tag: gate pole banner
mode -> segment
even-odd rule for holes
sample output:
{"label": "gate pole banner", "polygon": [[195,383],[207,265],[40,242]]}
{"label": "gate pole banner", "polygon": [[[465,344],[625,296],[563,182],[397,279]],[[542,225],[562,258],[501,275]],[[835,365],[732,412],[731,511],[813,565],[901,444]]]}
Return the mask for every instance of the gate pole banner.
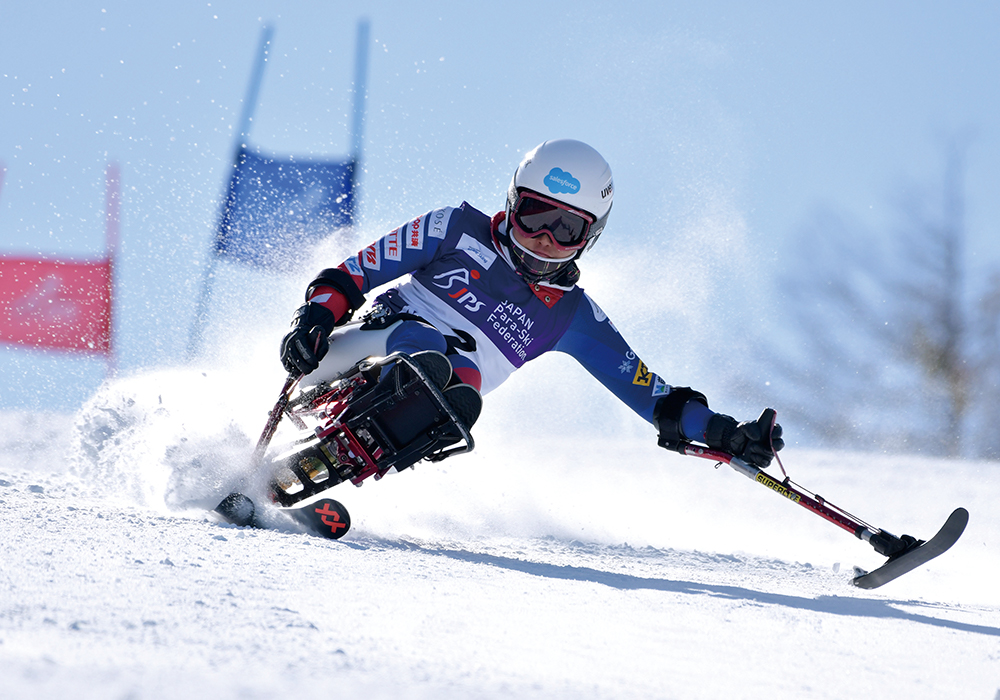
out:
{"label": "gate pole banner", "polygon": [[105,355],[111,354],[111,261],[86,262],[0,257],[0,341],[31,347],[58,349]]}
{"label": "gate pole banner", "polygon": [[112,344],[113,272],[120,230],[120,168],[114,161],[108,164],[106,174],[107,193],[105,202],[106,254],[102,260],[88,261],[41,257],[8,256],[0,254],[0,342],[29,347],[73,351],[106,356],[109,375],[114,369],[114,356]]}
{"label": "gate pole banner", "polygon": [[273,35],[273,27],[265,26],[262,33],[239,125],[232,164],[228,176],[212,252],[205,266],[187,350],[188,361],[193,360],[201,350],[203,330],[208,323],[216,261],[221,260],[242,263],[255,268],[286,272],[299,269],[308,247],[326,238],[335,231],[352,227],[356,217],[364,109],[367,91],[367,62],[369,22],[362,19],[358,25],[350,156],[315,159],[265,153],[249,145],[249,134]]}
{"label": "gate pole banner", "polygon": [[255,154],[245,148],[240,150],[229,187],[226,203],[216,241],[216,255],[256,266],[283,269],[296,269],[297,258],[308,246],[321,240],[337,229],[352,226],[354,164],[352,160],[316,160],[268,157]]}

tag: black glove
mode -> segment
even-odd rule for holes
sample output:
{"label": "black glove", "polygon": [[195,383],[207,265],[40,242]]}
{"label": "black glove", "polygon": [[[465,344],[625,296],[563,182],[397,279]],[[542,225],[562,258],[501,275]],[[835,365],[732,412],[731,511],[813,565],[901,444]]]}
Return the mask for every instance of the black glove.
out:
{"label": "black glove", "polygon": [[740,458],[753,465],[763,469],[769,466],[775,453],[784,447],[781,426],[773,422],[775,415],[773,409],[765,409],[757,420],[738,423],[732,417],[722,414],[715,414],[709,419],[705,435],[706,444],[711,448],[718,449]]}
{"label": "black glove", "polygon": [[305,375],[315,370],[329,349],[329,336],[335,325],[334,313],[317,303],[308,302],[297,309],[292,321],[292,330],[282,339],[280,353],[282,364],[289,373],[299,372]]}

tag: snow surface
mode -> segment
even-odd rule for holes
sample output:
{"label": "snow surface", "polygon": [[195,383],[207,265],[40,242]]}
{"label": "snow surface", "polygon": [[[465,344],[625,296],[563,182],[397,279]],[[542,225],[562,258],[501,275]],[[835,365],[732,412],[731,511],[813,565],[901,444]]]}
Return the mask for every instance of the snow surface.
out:
{"label": "snow surface", "polygon": [[998,593],[1000,464],[785,450],[783,462],[797,481],[889,531],[929,537],[957,505],[971,510],[970,528],[952,552],[875,592],[860,591],[848,584],[853,564],[872,569],[881,561],[870,547],[730,470],[659,450],[650,431],[643,439],[591,428],[525,437],[497,412],[483,412],[475,453],[334,492],[351,510],[355,529],[339,543],[297,533],[291,525],[263,532],[216,523],[204,511],[234,484],[281,379],[235,388],[229,376],[178,368],[155,371],[106,385],[78,414],[0,413],[0,698],[213,698],[329,697],[380,698],[1000,698],[1000,597]]}

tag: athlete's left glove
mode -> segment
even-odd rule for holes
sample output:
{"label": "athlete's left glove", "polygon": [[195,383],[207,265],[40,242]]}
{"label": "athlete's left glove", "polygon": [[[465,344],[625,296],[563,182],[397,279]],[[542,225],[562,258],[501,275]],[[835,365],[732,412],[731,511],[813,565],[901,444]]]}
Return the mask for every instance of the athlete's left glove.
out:
{"label": "athlete's left glove", "polygon": [[313,302],[308,302],[297,309],[292,321],[292,328],[284,337],[281,343],[280,355],[283,366],[290,373],[298,372],[308,374],[316,369],[329,349],[329,336],[335,326],[335,318],[332,312],[320,304]]}
{"label": "athlete's left glove", "polygon": [[772,422],[774,417],[773,411],[766,409],[757,420],[738,423],[732,417],[722,414],[715,414],[709,419],[705,433],[705,443],[711,448],[718,449],[743,459],[749,463],[760,468],[769,466],[775,453],[784,447],[781,425]]}

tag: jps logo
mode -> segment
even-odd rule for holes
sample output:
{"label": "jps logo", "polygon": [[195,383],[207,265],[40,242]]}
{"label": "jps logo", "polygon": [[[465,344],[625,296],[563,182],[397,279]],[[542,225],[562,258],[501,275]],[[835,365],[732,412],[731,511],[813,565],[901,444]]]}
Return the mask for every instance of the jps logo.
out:
{"label": "jps logo", "polygon": [[477,312],[486,304],[478,300],[475,294],[467,290],[471,279],[479,279],[479,271],[474,270],[470,273],[468,269],[460,268],[439,274],[434,276],[434,285],[449,292],[456,284],[461,288],[456,291],[447,295],[454,300],[470,312]]}

